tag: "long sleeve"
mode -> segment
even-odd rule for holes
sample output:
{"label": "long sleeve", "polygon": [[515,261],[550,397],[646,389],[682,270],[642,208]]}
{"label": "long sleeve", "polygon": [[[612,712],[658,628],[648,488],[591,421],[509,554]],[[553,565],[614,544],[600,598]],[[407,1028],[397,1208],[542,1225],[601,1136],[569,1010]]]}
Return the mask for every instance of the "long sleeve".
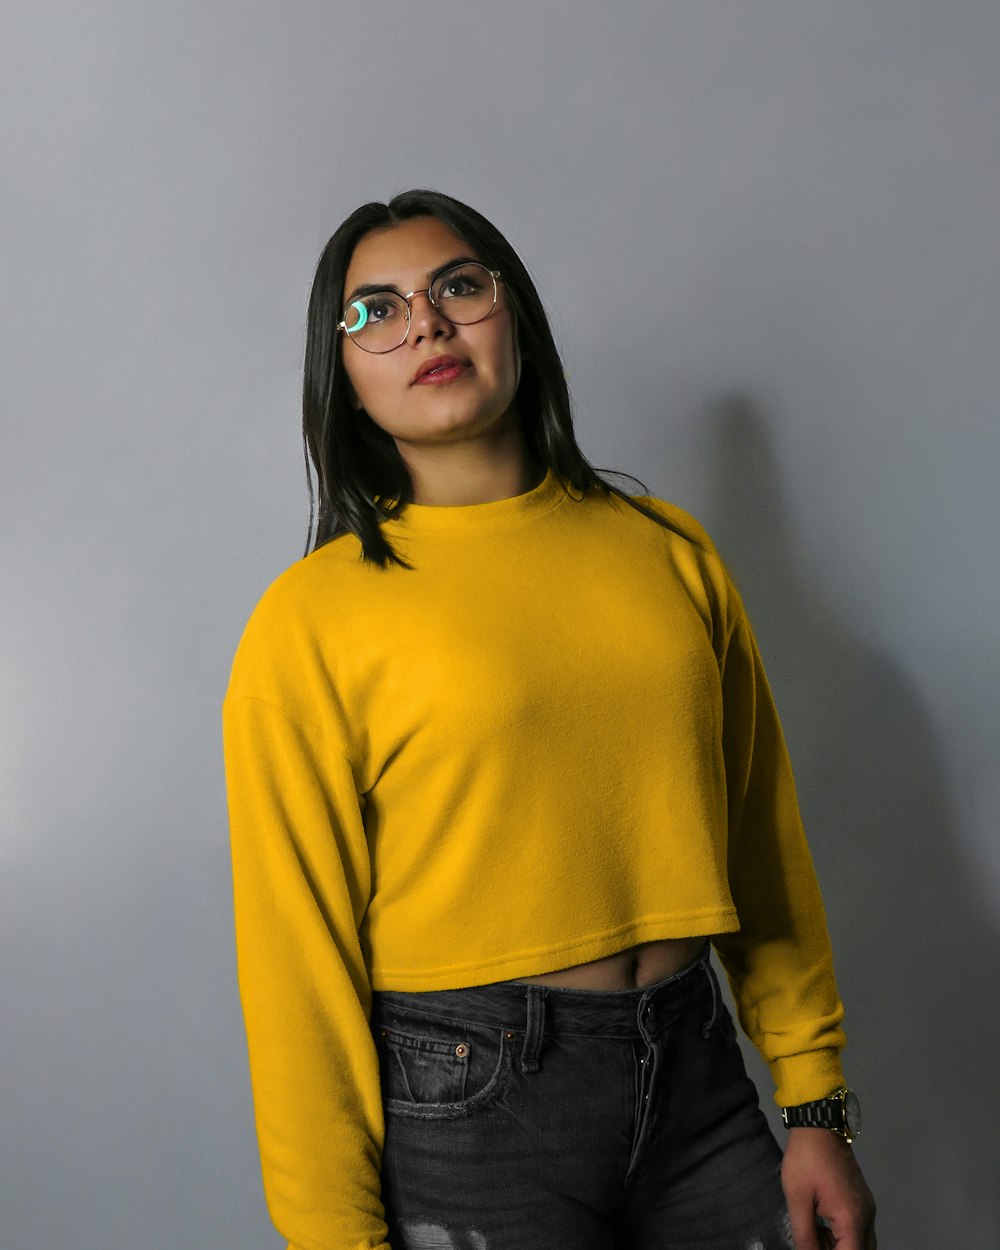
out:
{"label": "long sleeve", "polygon": [[380,1169],[384,1127],[376,1053],[370,1031],[371,991],[357,931],[372,890],[369,857],[353,773],[333,718],[318,710],[308,719],[255,694],[245,693],[234,676],[223,705],[223,741],[230,820],[238,978],[246,1029],[251,1080],[266,1199],[272,1220],[292,1250],[389,1250],[380,1189]]}
{"label": "long sleeve", "polygon": [[802,824],[788,752],[755,637],[735,589],[731,600],[735,617],[722,662],[723,738],[729,821],[728,866],[730,887],[740,920],[739,932],[719,936],[714,943],[732,987],[742,1027],[770,1066],[778,1105],[792,1105],[825,1096],[844,1081],[839,1056],[846,1039],[840,1025],[844,1010],[836,986],[824,909]]}

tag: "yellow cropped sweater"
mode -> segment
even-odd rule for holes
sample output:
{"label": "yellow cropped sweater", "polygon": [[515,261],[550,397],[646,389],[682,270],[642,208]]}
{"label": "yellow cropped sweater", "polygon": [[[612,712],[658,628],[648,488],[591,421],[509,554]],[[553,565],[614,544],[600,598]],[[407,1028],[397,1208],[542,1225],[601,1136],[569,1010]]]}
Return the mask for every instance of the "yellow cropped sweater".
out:
{"label": "yellow cropped sweater", "polygon": [[823,1097],[841,1082],[842,1017],[824,915],[777,715],[741,598],[707,534],[689,514],[657,498],[637,497],[672,525],[666,529],[617,497],[580,496],[550,470],[535,489],[500,501],[462,506],[407,505],[383,530],[414,570],[365,564],[353,533],[338,537],[289,567],[264,591],[239,641],[223,706],[223,737],[232,849],[237,961],[266,1197],[273,1221],[293,1250],[389,1250],[379,1183],[384,1126],[376,1053],[369,1027],[372,991],[458,988],[558,970],[656,939],[709,934],[731,984],[743,1029],[770,1065],[780,1104]]}

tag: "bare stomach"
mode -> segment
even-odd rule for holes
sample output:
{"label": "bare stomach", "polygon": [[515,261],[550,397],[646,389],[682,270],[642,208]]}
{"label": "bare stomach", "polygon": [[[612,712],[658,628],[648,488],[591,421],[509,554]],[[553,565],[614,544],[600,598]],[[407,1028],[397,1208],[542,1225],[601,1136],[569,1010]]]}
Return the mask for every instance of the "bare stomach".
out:
{"label": "bare stomach", "polygon": [[602,990],[625,990],[645,987],[672,976],[694,960],[707,940],[705,936],[658,940],[639,944],[598,960],[539,975],[515,978],[520,981],[574,988]]}

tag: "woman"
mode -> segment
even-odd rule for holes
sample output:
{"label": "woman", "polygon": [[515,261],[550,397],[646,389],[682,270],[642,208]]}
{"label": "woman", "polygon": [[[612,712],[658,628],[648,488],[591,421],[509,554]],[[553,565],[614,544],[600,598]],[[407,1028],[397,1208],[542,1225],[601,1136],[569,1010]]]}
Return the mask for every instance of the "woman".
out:
{"label": "woman", "polygon": [[[851,1152],[840,1053],[844,1038],[824,915],[798,813],[792,775],[759,655],[737,591],[705,531],[681,509],[648,495],[633,498],[600,479],[576,446],[563,371],[540,300],[519,258],[495,228],[472,208],[437,192],[414,191],[357,209],[332,236],[317,267],[309,308],[304,387],[304,438],[319,480],[315,544],[263,593],[238,645],[223,709],[239,974],[267,1204],[293,1250],[669,1247],[874,1248],[873,1202]],[[768,1062],[790,1124],[783,1160],[748,1077],[708,954],[713,947],[729,977],[744,1029]]]}

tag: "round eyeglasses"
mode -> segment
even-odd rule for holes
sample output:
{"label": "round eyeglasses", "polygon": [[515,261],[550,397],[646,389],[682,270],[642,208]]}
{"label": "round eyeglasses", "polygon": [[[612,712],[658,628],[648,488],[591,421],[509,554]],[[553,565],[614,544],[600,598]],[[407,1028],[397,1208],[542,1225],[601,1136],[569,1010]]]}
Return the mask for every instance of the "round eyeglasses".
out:
{"label": "round eyeglasses", "polygon": [[488,317],[497,301],[497,281],[501,274],[478,262],[463,262],[447,269],[435,277],[429,289],[414,291],[405,296],[391,290],[374,290],[358,296],[347,308],[337,329],[344,332],[350,340],[365,351],[376,353],[388,352],[400,346],[407,338],[412,313],[411,300],[417,294],[426,294],[433,307],[449,321],[457,325],[473,324]]}

